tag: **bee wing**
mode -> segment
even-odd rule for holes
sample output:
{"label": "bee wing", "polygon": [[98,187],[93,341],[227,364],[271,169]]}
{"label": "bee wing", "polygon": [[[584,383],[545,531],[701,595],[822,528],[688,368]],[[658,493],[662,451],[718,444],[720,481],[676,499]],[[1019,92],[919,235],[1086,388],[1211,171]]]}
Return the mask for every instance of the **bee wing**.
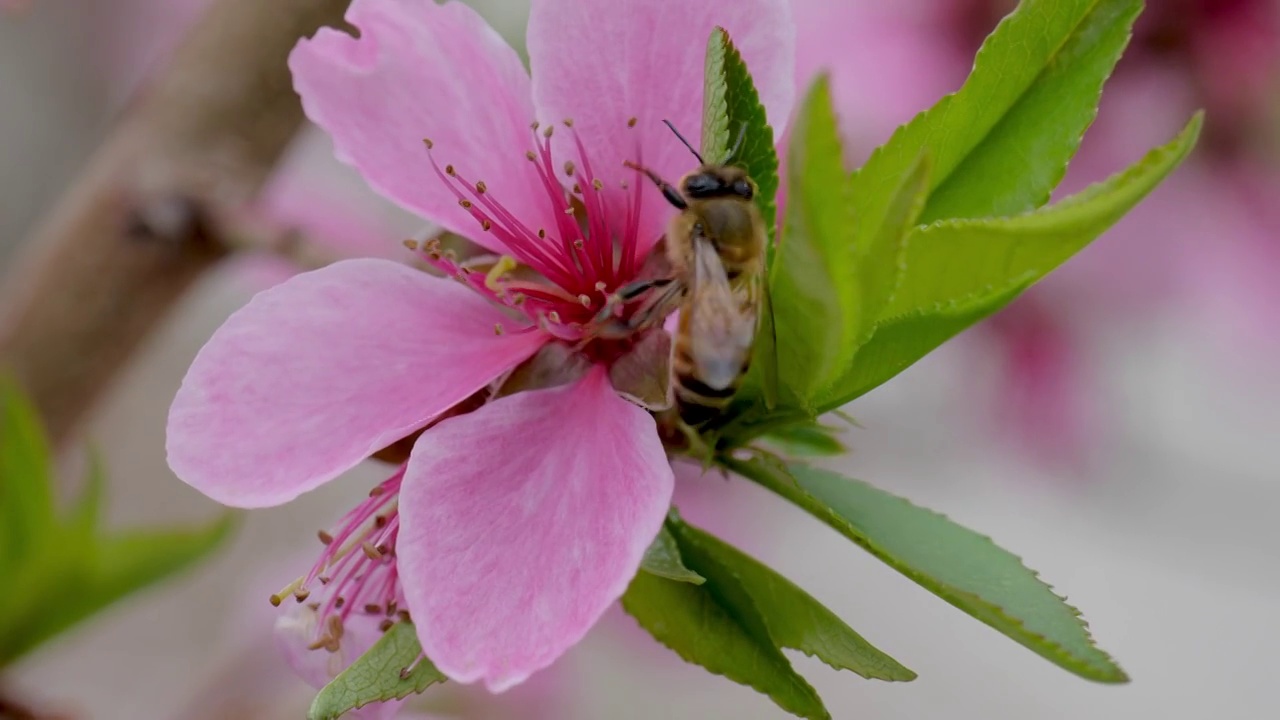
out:
{"label": "bee wing", "polygon": [[719,255],[708,238],[696,237],[694,241],[694,265],[690,325],[691,354],[699,379],[711,388],[719,390],[729,387],[741,373],[749,358],[756,327],[755,303],[745,304],[749,311],[744,311],[743,301],[736,296]]}

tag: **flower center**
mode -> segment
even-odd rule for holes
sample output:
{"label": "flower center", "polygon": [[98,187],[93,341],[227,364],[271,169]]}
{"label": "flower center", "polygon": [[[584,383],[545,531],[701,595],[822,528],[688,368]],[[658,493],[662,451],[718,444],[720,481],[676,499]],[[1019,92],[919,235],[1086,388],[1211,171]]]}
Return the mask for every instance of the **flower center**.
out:
{"label": "flower center", "polygon": [[[556,338],[578,343],[585,353],[607,359],[628,342],[625,321],[632,309],[613,295],[639,275],[642,263],[639,229],[643,197],[641,182],[621,183],[624,194],[610,193],[592,165],[589,154],[570,119],[563,123],[576,151],[576,161],[566,161],[561,168],[563,185],[550,151],[555,126],[531,125],[535,149],[525,155],[535,168],[556,226],[533,228],[517,217],[489,192],[484,180],[471,180],[452,164],[440,167],[432,155],[431,163],[440,179],[475,220],[483,232],[491,234],[512,255],[463,263],[433,240],[422,245],[407,243],[411,249],[420,250],[429,264],[498,303],[517,311]],[[521,263],[534,273],[522,275],[515,272]],[[435,145],[425,140],[429,155]]]}

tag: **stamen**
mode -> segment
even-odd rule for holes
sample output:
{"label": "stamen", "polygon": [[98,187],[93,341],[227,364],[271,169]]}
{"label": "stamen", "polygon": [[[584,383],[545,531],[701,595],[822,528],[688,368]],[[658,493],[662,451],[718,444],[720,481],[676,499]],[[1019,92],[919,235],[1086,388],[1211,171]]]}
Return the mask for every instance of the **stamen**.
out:
{"label": "stamen", "polygon": [[518,268],[518,262],[512,257],[508,255],[503,255],[498,260],[490,269],[486,275],[484,280],[484,284],[487,289],[496,292],[501,292],[503,289],[499,283],[503,276]]}
{"label": "stamen", "polygon": [[[463,208],[485,232],[493,233],[494,242],[489,244],[507,251],[499,262],[474,268],[439,251],[439,246],[420,242],[411,249],[428,251],[432,266],[492,300],[519,310],[533,322],[530,326],[507,327],[505,323],[494,323],[494,335],[542,330],[573,343],[592,337],[592,308],[608,300],[608,290],[634,279],[641,245],[636,236],[639,226],[643,184],[633,179],[595,176],[587,149],[571,117],[556,123],[530,122],[535,146],[525,152],[543,186],[554,226],[530,228],[512,209],[493,199],[494,193],[483,180],[469,181],[454,164],[438,165],[432,155],[432,167]],[[558,124],[570,132],[572,159],[565,158],[558,147],[554,157],[550,141]],[[542,278],[517,280],[507,275],[518,263]],[[335,582],[342,584],[351,565],[342,563]],[[634,309],[624,306],[616,309],[617,317],[624,318]],[[627,118],[628,128],[639,126],[637,117]],[[377,538],[361,537],[355,547]],[[424,144],[430,152],[435,145],[424,137]]]}

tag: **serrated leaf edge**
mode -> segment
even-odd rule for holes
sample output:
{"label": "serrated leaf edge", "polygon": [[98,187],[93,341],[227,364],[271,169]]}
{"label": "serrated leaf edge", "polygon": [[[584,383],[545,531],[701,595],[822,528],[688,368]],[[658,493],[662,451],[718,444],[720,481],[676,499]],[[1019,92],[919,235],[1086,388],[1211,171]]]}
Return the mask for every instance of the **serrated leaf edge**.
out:
{"label": "serrated leaf edge", "polygon": [[[784,708],[767,692],[750,683],[738,681],[722,671],[710,668],[688,656],[681,650],[655,634],[633,615],[627,606],[626,593],[618,600],[627,614],[647,633],[657,642],[673,652],[686,663],[701,668],[709,674],[721,677],[737,685],[746,687],[769,700],[776,707],[793,716],[809,718],[807,720],[831,720],[831,716],[821,697],[804,676],[793,668],[789,659],[772,641],[772,635],[770,640],[779,656],[792,669],[792,674],[802,687],[807,689],[819,707],[826,714],[817,717],[800,715]],[[764,617],[754,605],[754,600],[747,595],[757,616]],[[701,588],[706,592],[710,592],[710,588]]]}
{"label": "serrated leaf edge", "polygon": [[[1097,645],[1081,612],[1054,591],[1052,586],[1041,579],[1038,572],[1026,566],[1020,557],[998,545],[988,536],[956,523],[944,514],[916,504],[907,499],[876,488],[916,509],[963,527],[993,547],[1006,553],[1039,584],[1050,592],[1075,619],[1088,644],[1115,672],[1099,671],[1087,662],[1083,663],[1065,647],[1041,634],[1027,629],[1023,621],[1007,613],[1002,607],[977,595],[934,580],[892,560],[888,553],[861,534],[849,523],[807,491],[795,481],[795,493],[808,501],[802,504],[776,490],[773,481],[759,483],[805,510],[887,565],[967,614],[1034,652],[1043,656],[1084,678],[1107,683],[1125,683],[1131,679],[1114,659]],[[1017,636],[1011,635],[986,618],[971,614],[961,605],[961,600],[966,600],[990,612],[996,617],[1023,631]],[[754,480],[747,463],[729,458],[725,466],[734,472]],[[1038,646],[1023,639],[1039,640]],[[847,477],[850,482],[864,482]],[[1050,655],[1045,653],[1045,649],[1054,651]]]}
{"label": "serrated leaf edge", "polygon": [[[851,667],[843,666],[830,661],[816,653],[789,643],[779,641],[768,615],[761,611],[740,573],[730,567],[728,571],[743,588],[747,597],[751,601],[753,610],[760,619],[775,647],[780,650],[788,649],[816,659],[836,671],[847,671],[865,679],[886,682],[908,682],[917,679],[918,675],[864,638],[833,611],[807,591],[781,573],[745,552],[699,528],[685,524],[685,526],[725,546],[773,572],[777,579],[798,593],[807,597],[819,606],[831,613],[831,616],[844,625],[848,632],[881,654],[910,676],[902,679],[885,677],[868,676]],[[700,542],[695,538],[692,542]]]}

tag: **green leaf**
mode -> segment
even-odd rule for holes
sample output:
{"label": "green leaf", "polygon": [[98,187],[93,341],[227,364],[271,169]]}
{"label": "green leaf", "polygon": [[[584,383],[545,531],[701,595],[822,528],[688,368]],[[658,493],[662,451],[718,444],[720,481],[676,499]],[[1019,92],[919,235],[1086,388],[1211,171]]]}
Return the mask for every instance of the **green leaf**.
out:
{"label": "green leaf", "polygon": [[664,526],[646,552],[642,561],[641,570],[667,579],[701,585],[706,579],[684,566],[680,551],[675,539]]}
{"label": "green leaf", "polygon": [[4,592],[0,592],[0,667],[5,666],[59,633],[128,594],[187,567],[208,554],[230,534],[233,518],[229,516],[207,528],[195,530],[141,531],[102,537],[98,520],[104,492],[104,474],[97,453],[89,453],[89,469],[80,498],[62,518],[55,512],[48,444],[33,409],[10,380],[0,377],[0,571],[7,577]]}
{"label": "green leaf", "polygon": [[[923,155],[915,161],[898,187],[892,192],[884,220],[873,236],[859,239],[854,243],[857,254],[856,286],[860,293],[861,312],[857,323],[848,333],[853,343],[844,356],[846,363],[860,345],[865,344],[876,329],[877,323],[885,308],[893,299],[904,279],[908,267],[905,262],[908,239],[926,202],[931,166],[927,156]],[[852,201],[856,213],[861,209],[856,196]]]}
{"label": "green leaf", "polygon": [[1094,118],[1101,89],[1128,40],[1131,26],[1141,7],[1141,0],[1023,0],[984,43],[976,58],[973,71],[963,87],[899,129],[886,144],[873,153],[855,179],[855,195],[862,200],[858,236],[865,237],[879,225],[889,206],[891,193],[923,151],[933,159],[932,194],[922,214],[923,223],[942,218],[1003,216],[1024,212],[1044,204],[1064,174],[1067,162],[1077,150],[1082,134]]}
{"label": "green leaf", "polygon": [[[947,308],[940,312],[926,313],[918,312],[883,321],[869,342],[860,348],[848,373],[821,394],[816,404],[819,412],[834,411],[892,378],[951,338],[1008,305],[1032,284],[1029,280],[1000,293],[980,298],[968,304]],[[743,427],[741,437],[751,437],[757,428]]]}
{"label": "green leaf", "polygon": [[839,134],[827,79],[823,76],[814,83],[797,116],[788,155],[788,196],[784,235],[769,271],[769,289],[775,326],[779,383],[804,408],[810,407],[812,396],[832,379],[833,373],[847,363],[854,347],[848,329],[858,327],[861,308],[858,286],[853,282],[855,257],[852,207]]}
{"label": "green leaf", "polygon": [[792,667],[789,661],[776,647],[755,612],[741,614],[723,597],[726,592],[743,592],[733,581],[726,586],[713,582],[697,585],[667,579],[648,573],[638,573],[621,600],[624,609],[663,645],[673,650],[685,661],[699,665],[711,672],[752,688],[770,697],[780,707],[796,716],[818,720],[830,717],[817,693]]}
{"label": "green leaf", "polygon": [[100,453],[93,447],[87,453],[88,466],[80,495],[72,508],[67,521],[68,528],[85,541],[97,536],[100,529],[101,510],[105,492],[105,471]]}
{"label": "green leaf", "polygon": [[1051,206],[1008,218],[939,221],[913,230],[903,259],[904,275],[873,336],[859,350],[846,374],[822,393],[817,411],[834,409],[886,381],[971,324],[998,310],[1100,235],[1140,201],[1186,158],[1195,144],[1204,117],[1198,112],[1172,141],[1154,149],[1129,168]]}
{"label": "green leaf", "polygon": [[59,536],[47,538],[30,553],[15,572],[13,586],[0,600],[0,666],[6,665],[51,638],[124,597],[192,565],[209,554],[229,536],[235,524],[233,515],[229,515],[206,528],[195,530],[135,531],[101,539],[86,534],[76,517]]}
{"label": "green leaf", "polygon": [[735,613],[741,616],[753,615],[763,624],[775,647],[794,649],[821,660],[833,668],[849,670],[865,678],[892,681],[911,681],[917,675],[869,643],[827,608],[794,584],[765,565],[705,532],[681,522],[674,522],[672,528],[679,538],[681,549],[695,566],[705,573],[714,588],[722,588],[721,599]]}
{"label": "green leaf", "polygon": [[12,379],[0,375],[0,572],[10,568],[37,543],[48,537],[55,520],[49,463],[49,450],[45,436],[34,409],[23,396]]}
{"label": "green leaf", "polygon": [[1126,170],[1052,206],[1010,218],[942,221],[918,229],[910,239],[904,261],[907,274],[885,315],[890,316],[934,308],[941,304],[963,304],[980,296],[1002,292],[1016,284],[1043,277],[1114,224],[1181,163],[1194,145],[1203,119],[1198,113],[1170,143],[1156,148]]}
{"label": "green leaf", "polygon": [[89,591],[85,593],[85,606],[91,612],[143,587],[150,585],[193,565],[207,556],[229,538],[238,526],[239,515],[229,513],[205,527],[194,529],[185,528],[132,530],[100,538],[97,544],[94,570]]}
{"label": "green leaf", "polygon": [[447,680],[430,661],[424,658],[413,625],[407,622],[398,622],[388,629],[374,645],[325,686],[314,699],[307,716],[309,720],[334,720],[350,710],[361,708],[371,703],[399,699],[425,691],[428,687]]}
{"label": "green leaf", "polygon": [[747,397],[761,397],[764,402],[764,409],[771,410],[779,404],[779,372],[777,352],[776,324],[774,319],[773,302],[767,289],[768,285],[767,280],[765,286],[766,290],[761,297],[761,317],[752,351],[752,362],[747,376],[744,380],[744,388],[751,388]]}
{"label": "green leaf", "polygon": [[1078,611],[1058,596],[1016,557],[984,537],[942,516],[866,484],[826,471],[792,463],[787,473],[770,464],[755,461],[747,462],[725,459],[726,467],[759,483],[801,507],[890,566],[958,608],[1061,667],[1086,678],[1107,683],[1127,682],[1127,676],[1106,653],[1096,647]]}
{"label": "green leaf", "polygon": [[709,36],[704,71],[704,97],[701,154],[708,163],[724,163],[741,133],[745,133],[740,148],[731,159],[732,164],[744,168],[756,184],[755,201],[765,222],[770,241],[774,238],[776,219],[775,197],[778,189],[778,166],[773,129],[769,124],[748,68],[726,32],[718,26]]}
{"label": "green leaf", "polygon": [[763,439],[767,442],[778,447],[788,456],[819,456],[840,455],[848,450],[837,437],[840,429],[810,421],[805,421],[779,427],[766,434]]}

